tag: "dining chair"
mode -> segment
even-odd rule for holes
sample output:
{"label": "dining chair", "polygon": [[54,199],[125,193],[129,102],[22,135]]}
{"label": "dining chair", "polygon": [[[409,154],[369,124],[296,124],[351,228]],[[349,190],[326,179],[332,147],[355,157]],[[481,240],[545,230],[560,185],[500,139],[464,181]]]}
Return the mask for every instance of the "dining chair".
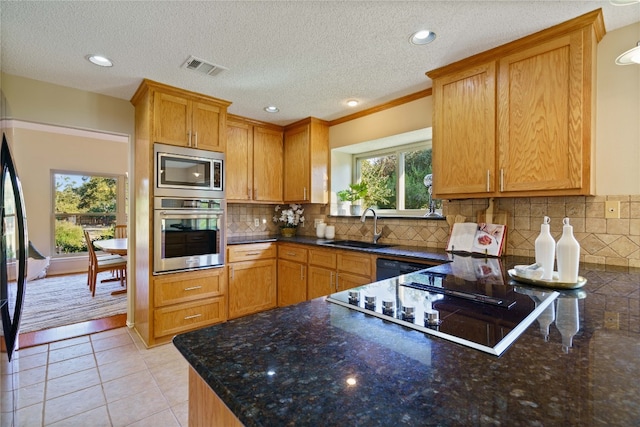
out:
{"label": "dining chair", "polygon": [[[100,253],[96,252],[97,258],[102,260],[113,259],[117,259],[121,256],[112,254],[104,253]],[[95,252],[95,247],[93,247],[91,238],[87,230],[83,230],[85,241],[88,248],[90,244]],[[89,264],[87,279],[87,286],[91,289],[91,264]]]}
{"label": "dining chair", "polygon": [[115,225],[114,238],[126,238],[128,237],[127,232],[127,225],[123,224],[118,224],[120,225]]}
{"label": "dining chair", "polygon": [[127,263],[126,258],[118,255],[114,255],[102,257],[97,256],[91,239],[89,235],[88,231],[84,230],[85,237],[89,254],[89,259],[88,280],[91,293],[94,298],[97,285],[97,274],[104,271],[109,271],[117,273],[121,283],[121,286],[124,286],[125,274]]}

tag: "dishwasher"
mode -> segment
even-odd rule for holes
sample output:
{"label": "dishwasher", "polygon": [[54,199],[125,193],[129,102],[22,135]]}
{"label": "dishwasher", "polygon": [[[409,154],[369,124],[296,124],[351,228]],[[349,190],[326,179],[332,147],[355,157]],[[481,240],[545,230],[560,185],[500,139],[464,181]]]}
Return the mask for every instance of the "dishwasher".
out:
{"label": "dishwasher", "polygon": [[378,258],[376,262],[376,280],[382,280],[425,269],[432,267],[434,265],[428,264],[421,264],[413,262],[381,258]]}

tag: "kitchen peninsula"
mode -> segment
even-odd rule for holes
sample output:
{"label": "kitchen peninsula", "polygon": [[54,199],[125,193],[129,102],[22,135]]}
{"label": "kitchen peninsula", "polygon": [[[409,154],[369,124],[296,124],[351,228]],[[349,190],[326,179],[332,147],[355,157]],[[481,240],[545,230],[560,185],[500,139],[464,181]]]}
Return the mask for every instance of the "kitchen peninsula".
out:
{"label": "kitchen peninsula", "polygon": [[[640,271],[583,264],[579,273],[589,281],[578,295],[579,324],[570,341],[561,332],[564,313],[559,309],[562,298],[573,298],[571,292],[557,296],[554,317],[540,317],[499,357],[438,338],[327,301],[321,298],[240,318],[218,325],[179,335],[173,341],[190,364],[190,425],[198,425],[198,419],[207,420],[208,425],[228,425],[228,419],[222,424],[212,424],[222,412],[200,403],[213,401],[227,405],[227,415],[248,426],[303,425],[364,425],[371,426],[404,425],[581,425],[637,425],[640,421],[640,363]],[[505,257],[504,268],[528,262],[527,258]]]}

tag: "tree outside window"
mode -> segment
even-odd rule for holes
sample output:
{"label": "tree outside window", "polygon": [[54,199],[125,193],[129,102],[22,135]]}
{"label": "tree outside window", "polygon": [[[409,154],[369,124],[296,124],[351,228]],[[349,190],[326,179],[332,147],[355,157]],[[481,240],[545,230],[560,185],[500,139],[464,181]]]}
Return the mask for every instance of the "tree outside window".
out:
{"label": "tree outside window", "polygon": [[396,147],[392,149],[354,155],[358,181],[367,183],[369,192],[364,201],[365,206],[369,207],[374,206],[381,210],[394,211],[425,210],[429,208],[429,193],[424,184],[425,175],[432,173],[432,151],[429,144],[422,143]]}
{"label": "tree outside window", "polygon": [[124,200],[125,177],[105,176],[68,173],[53,173],[54,189],[54,254],[60,256],[87,252],[87,247],[84,238],[83,229],[87,229],[92,239],[113,238],[117,217],[124,217],[124,209],[120,206],[119,200]]}

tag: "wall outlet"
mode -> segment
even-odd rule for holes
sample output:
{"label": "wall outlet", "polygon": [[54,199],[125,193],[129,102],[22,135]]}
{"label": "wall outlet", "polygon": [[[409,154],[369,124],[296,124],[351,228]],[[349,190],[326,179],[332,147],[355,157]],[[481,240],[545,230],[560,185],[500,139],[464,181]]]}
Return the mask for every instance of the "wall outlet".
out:
{"label": "wall outlet", "polygon": [[619,219],[620,217],[620,201],[606,201],[605,204],[605,218],[614,219]]}
{"label": "wall outlet", "polygon": [[618,312],[611,312],[605,311],[604,316],[604,327],[607,329],[620,329],[619,314]]}
{"label": "wall outlet", "polygon": [[254,221],[254,225],[255,227],[259,227],[260,226],[260,222],[258,218],[255,218]]}

